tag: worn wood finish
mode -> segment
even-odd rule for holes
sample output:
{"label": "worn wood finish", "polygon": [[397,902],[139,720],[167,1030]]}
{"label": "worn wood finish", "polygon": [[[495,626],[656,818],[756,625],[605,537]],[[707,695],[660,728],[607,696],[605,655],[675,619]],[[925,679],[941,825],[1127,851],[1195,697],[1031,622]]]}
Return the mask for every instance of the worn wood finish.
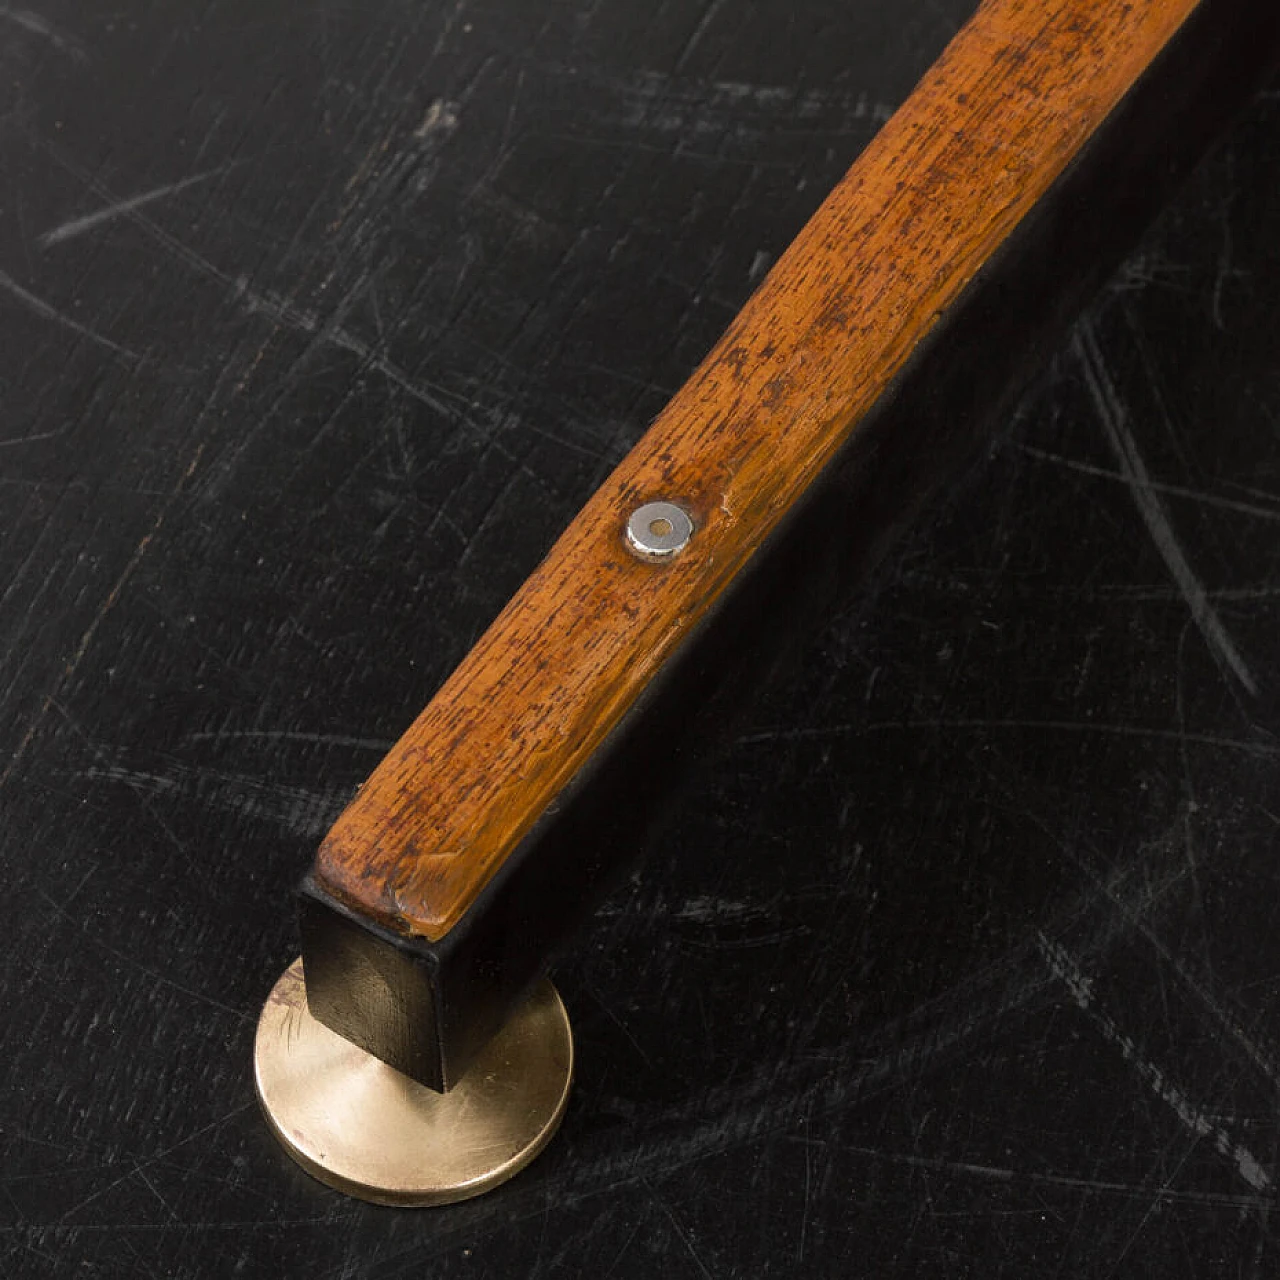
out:
{"label": "worn wood finish", "polygon": [[[522,837],[586,761],[888,388],[913,352],[1196,8],[1195,1],[991,0],[974,17],[805,228],[700,368],[570,526],[542,563],[372,776],[322,844],[314,870],[318,885],[357,912],[402,934],[436,940],[448,933]],[[657,497],[681,501],[694,517],[696,533],[685,554],[667,564],[644,563],[625,550],[621,528],[634,506]]]}

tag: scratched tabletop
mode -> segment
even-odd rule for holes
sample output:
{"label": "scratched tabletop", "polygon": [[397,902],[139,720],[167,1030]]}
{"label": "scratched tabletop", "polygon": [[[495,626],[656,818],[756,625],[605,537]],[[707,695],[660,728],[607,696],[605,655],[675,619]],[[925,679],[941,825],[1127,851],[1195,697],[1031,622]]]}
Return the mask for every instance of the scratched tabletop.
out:
{"label": "scratched tabletop", "polygon": [[0,1265],[4,1277],[1012,1277],[1273,1277],[1280,1141],[1280,90],[1262,93],[1110,282],[974,465],[901,543],[875,579],[752,698],[743,730],[556,969],[579,1041],[578,1083],[560,1138],[533,1168],[490,1198],[431,1213],[374,1209],[320,1188],[275,1147],[251,1097],[250,1048],[261,1000],[298,947],[289,894],[343,803],[706,350],[797,230],[967,16],[970,2],[930,0],[544,0],[214,0],[188,5],[18,0],[0,7]]}

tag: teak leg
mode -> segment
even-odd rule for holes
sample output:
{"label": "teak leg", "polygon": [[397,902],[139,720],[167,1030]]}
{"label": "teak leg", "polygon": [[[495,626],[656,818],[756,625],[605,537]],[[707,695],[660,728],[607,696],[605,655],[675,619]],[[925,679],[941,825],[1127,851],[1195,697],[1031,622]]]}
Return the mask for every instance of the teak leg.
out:
{"label": "teak leg", "polygon": [[297,964],[281,980],[265,1008],[257,1040],[258,1092],[276,1131],[310,1172],[354,1194],[389,1203],[436,1203],[479,1193],[509,1176],[546,1144],[562,1113],[573,1061],[564,1010],[539,975],[626,861],[688,758],[710,750],[717,721],[770,651],[775,632],[794,631],[858,581],[976,444],[1134,238],[1272,64],[1280,41],[1280,6],[1267,0],[987,0],[810,221],[718,343],[372,775],[323,842],[300,899],[306,990]]}

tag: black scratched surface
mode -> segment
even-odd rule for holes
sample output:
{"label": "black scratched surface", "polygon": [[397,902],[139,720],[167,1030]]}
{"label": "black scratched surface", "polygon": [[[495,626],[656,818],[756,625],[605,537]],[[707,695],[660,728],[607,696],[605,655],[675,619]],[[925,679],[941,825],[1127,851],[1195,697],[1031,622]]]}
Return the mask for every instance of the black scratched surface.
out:
{"label": "black scratched surface", "polygon": [[249,1052],[261,998],[297,947],[288,896],[328,821],[714,339],[774,258],[968,13],[968,3],[520,3],[74,3],[0,5],[0,1273],[6,1276],[593,1277],[1273,1277],[1280,1262],[1272,1231],[1280,1164],[1280,736],[1280,349],[1280,85],[1260,96],[1083,319],[981,463],[782,678],[758,693],[750,725],[707,787],[558,968],[580,1046],[579,1084],[560,1139],[532,1170],[489,1199],[429,1214],[368,1208],[318,1187],[277,1151],[251,1100]]}

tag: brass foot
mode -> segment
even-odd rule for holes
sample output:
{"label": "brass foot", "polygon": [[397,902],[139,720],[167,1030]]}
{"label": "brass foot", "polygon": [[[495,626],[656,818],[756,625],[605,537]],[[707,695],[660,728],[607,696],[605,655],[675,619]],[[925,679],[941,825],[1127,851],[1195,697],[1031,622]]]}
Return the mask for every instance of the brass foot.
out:
{"label": "brass foot", "polygon": [[307,1007],[301,959],[287,968],[269,996],[259,1020],[255,1046],[255,1079],[259,1099],[273,1131],[293,1158],[315,1178],[347,1194],[376,1203],[403,1206],[437,1205],[463,1200],[489,1191],[524,1168],[552,1138],[565,1111],[573,1067],[573,1045],[567,1014],[553,986],[545,978],[484,1049],[456,1087],[443,1095],[416,1083],[314,1020]]}

